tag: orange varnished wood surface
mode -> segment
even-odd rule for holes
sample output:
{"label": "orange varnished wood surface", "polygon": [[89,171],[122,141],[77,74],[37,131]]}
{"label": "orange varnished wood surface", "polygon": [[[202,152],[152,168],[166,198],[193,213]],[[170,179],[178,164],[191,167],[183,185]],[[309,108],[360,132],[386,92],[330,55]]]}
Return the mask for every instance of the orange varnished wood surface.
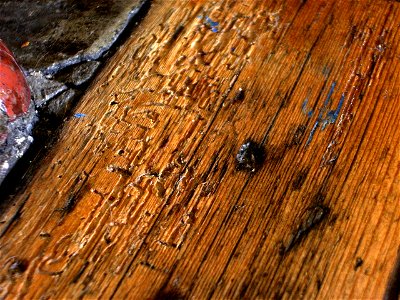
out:
{"label": "orange varnished wood surface", "polygon": [[[0,216],[0,295],[5,298],[48,299],[73,298],[159,299],[318,298],[369,298],[396,297],[399,282],[396,267],[400,241],[399,178],[400,158],[399,145],[400,3],[388,1],[187,1],[155,0],[147,15],[101,73],[74,111],[87,116],[68,119],[58,141],[42,162],[27,185],[7,203]],[[255,173],[236,169],[235,157],[241,145],[249,139],[261,144],[265,151],[265,160]]]}

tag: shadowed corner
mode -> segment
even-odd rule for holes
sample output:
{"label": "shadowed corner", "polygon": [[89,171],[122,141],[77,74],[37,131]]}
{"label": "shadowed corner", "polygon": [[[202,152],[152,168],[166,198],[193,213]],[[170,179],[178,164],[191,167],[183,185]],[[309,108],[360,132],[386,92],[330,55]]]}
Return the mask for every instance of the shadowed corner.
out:
{"label": "shadowed corner", "polygon": [[154,298],[154,300],[183,300],[187,298],[181,294],[177,289],[172,289],[170,290],[162,290],[158,291]]}
{"label": "shadowed corner", "polygon": [[397,252],[397,256],[396,261],[391,273],[390,273],[389,277],[384,296],[383,297],[384,300],[396,300],[400,299],[400,247]]}

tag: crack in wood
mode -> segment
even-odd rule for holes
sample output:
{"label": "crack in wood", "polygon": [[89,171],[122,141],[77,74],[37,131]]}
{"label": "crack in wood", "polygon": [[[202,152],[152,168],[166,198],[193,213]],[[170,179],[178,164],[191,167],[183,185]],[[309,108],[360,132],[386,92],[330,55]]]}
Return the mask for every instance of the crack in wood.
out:
{"label": "crack in wood", "polygon": [[86,260],[83,265],[81,267],[78,272],[74,277],[71,282],[71,284],[76,284],[79,280],[85,271],[89,264],[88,260],[87,262]]}
{"label": "crack in wood", "polygon": [[326,218],[330,211],[329,207],[318,205],[308,209],[305,213],[301,218],[300,224],[296,230],[292,232],[291,236],[286,244],[286,246],[282,245],[279,251],[281,255],[285,255],[290,251],[297,245],[319,224]]}
{"label": "crack in wood", "polygon": [[56,209],[57,212],[58,210],[61,214],[61,218],[62,220],[65,216],[73,211],[83,192],[87,189],[86,186],[89,175],[84,171],[81,174],[76,177],[68,193],[68,196],[66,200],[61,208]]}
{"label": "crack in wood", "polygon": [[0,238],[2,238],[16,221],[19,219],[22,213],[22,209],[23,209],[26,203],[30,196],[30,194],[28,194],[22,201],[15,212],[12,216],[8,221],[6,225],[5,225],[0,233]]}

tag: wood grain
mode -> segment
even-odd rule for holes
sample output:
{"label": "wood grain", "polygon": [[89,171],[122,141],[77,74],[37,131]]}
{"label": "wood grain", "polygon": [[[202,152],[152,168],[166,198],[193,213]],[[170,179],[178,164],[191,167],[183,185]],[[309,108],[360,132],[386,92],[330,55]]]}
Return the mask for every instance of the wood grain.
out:
{"label": "wood grain", "polygon": [[[283,298],[371,298],[398,297],[396,263],[400,243],[399,178],[400,163],[398,123],[400,114],[399,97],[399,34],[400,4],[390,1],[228,1],[184,1],[160,0],[153,2],[148,14],[98,77],[75,110],[85,117],[68,119],[59,139],[26,186],[2,212],[0,228],[0,297],[36,299],[84,298],[180,299]],[[265,149],[264,161],[258,171],[237,170],[235,156],[241,145],[250,139]]]}

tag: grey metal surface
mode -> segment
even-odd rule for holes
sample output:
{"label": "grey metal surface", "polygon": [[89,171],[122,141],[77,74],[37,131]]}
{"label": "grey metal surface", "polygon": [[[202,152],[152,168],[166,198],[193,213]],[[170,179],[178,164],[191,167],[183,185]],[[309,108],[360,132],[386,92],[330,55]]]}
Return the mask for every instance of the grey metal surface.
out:
{"label": "grey metal surface", "polygon": [[32,0],[10,1],[0,0],[0,36],[14,54],[18,62],[25,71],[32,92],[33,102],[28,113],[7,124],[0,124],[3,128],[8,127],[7,143],[0,145],[0,184],[13,166],[27,149],[32,141],[31,133],[33,125],[38,118],[34,110],[40,110],[39,117],[45,115],[60,119],[64,118],[76,99],[86,87],[86,83],[91,79],[101,65],[107,53],[148,0],[100,0],[96,1],[80,0]]}
{"label": "grey metal surface", "polygon": [[95,1],[81,0],[37,0],[7,1],[1,0],[0,5],[0,35],[14,53],[21,65],[28,70],[38,70],[48,73],[53,73],[64,67],[84,61],[99,59],[110,47],[140,8],[145,0],[99,0]]}

